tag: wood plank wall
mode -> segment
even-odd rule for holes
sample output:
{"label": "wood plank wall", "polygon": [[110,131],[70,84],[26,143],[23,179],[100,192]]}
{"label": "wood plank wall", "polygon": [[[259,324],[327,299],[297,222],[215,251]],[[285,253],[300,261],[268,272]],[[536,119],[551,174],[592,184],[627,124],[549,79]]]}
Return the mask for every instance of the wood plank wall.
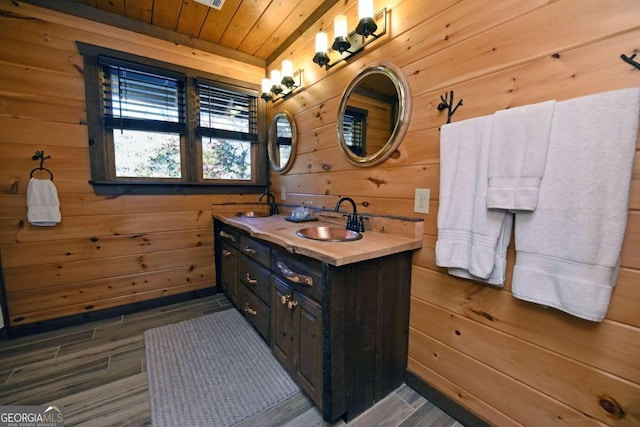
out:
{"label": "wood plank wall", "polygon": [[[90,176],[82,58],[75,47],[77,40],[210,72],[257,84],[264,75],[264,68],[166,42],[17,2],[1,0],[0,5],[0,247],[11,326],[17,326],[212,287],[215,283],[211,214],[210,203],[234,200],[257,201],[257,196],[170,195],[166,196],[96,196],[89,182]],[[62,223],[52,228],[30,226],[26,219],[26,192],[30,171],[39,164],[30,158],[37,149],[52,157],[44,163],[54,174],[61,205]]]}
{"label": "wood plank wall", "polygon": [[[449,276],[434,264],[439,177],[439,128],[445,116],[436,109],[440,95],[451,89],[465,101],[454,117],[456,121],[491,113],[504,108],[640,85],[640,73],[618,58],[640,50],[640,3],[636,0],[471,0],[376,0],[377,9],[388,6],[390,14],[389,34],[351,61],[326,71],[312,63],[314,34],[322,27],[331,33],[332,16],[345,12],[354,23],[357,2],[340,2],[304,34],[274,64],[287,57],[304,70],[304,88],[293,97],[270,106],[270,115],[284,108],[295,114],[300,143],[294,167],[284,176],[271,176],[274,191],[287,188],[287,203],[313,202],[314,206],[332,207],[340,196],[353,196],[362,212],[413,216],[414,188],[431,188],[430,214],[425,216],[424,248],[415,253],[413,267],[409,370],[494,425],[603,425],[628,426],[640,424],[640,176],[640,160],[635,160],[629,221],[623,249],[622,269],[605,322],[592,323],[515,299],[510,294],[510,274],[505,290],[497,290]],[[209,203],[229,200],[253,201],[253,197],[164,196],[96,197],[88,183],[89,171],[80,58],[73,42],[78,40],[204,69],[213,68],[226,75],[257,82],[263,69],[8,0],[0,0],[0,249],[13,317],[25,317],[21,322],[32,322],[95,309],[212,285],[213,277]],[[360,68],[375,61],[388,61],[400,67],[409,81],[414,107],[410,127],[397,157],[371,169],[357,169],[343,159],[336,145],[335,124],[341,92]],[[26,223],[25,192],[34,151],[42,149],[53,157],[47,164],[54,172],[62,203],[63,224],[51,229],[36,229]]]}
{"label": "wood plank wall", "polygon": [[[273,63],[275,67],[287,57],[304,70],[304,90],[270,108],[270,115],[284,108],[295,116],[300,144],[295,162],[288,174],[271,177],[274,192],[286,187],[286,203],[312,202],[316,206],[332,207],[339,196],[353,196],[362,212],[413,216],[414,188],[431,188],[430,214],[423,216],[425,223],[424,247],[415,254],[413,264],[409,361],[410,371],[492,424],[502,426],[601,425],[640,426],[640,156],[636,156],[628,224],[622,255],[622,268],[606,320],[596,324],[513,298],[510,292],[511,266],[506,287],[498,290],[449,276],[434,264],[439,180],[439,128],[447,116],[436,109],[440,95],[452,90],[465,101],[453,117],[454,122],[491,113],[501,109],[553,99],[562,100],[603,91],[640,86],[640,72],[619,58],[640,51],[640,3],[636,0],[505,0],[501,1],[417,0],[376,0],[376,10],[386,5],[390,12],[389,34],[349,62],[326,71],[312,63],[314,33],[323,28],[331,34],[332,16],[346,12],[355,27],[356,1],[340,2]],[[344,160],[336,144],[335,125],[341,92],[362,66],[378,61],[388,61],[400,67],[409,81],[414,108],[408,133],[399,149],[400,156],[371,169],[356,168]],[[510,266],[514,264],[514,248],[510,248]]]}

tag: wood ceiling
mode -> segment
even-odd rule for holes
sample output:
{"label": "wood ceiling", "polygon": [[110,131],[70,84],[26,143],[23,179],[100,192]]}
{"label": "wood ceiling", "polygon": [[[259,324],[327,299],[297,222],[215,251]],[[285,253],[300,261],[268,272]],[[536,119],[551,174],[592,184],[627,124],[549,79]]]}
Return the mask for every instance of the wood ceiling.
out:
{"label": "wood ceiling", "polygon": [[[128,18],[134,22],[140,22],[172,32],[218,45],[262,59],[269,64],[297,37],[339,0],[225,0],[220,11],[191,0],[66,0],[72,5],[67,12],[93,19],[100,16],[104,18],[112,14]],[[104,11],[99,14],[86,14],[92,10],[80,5]],[[136,30],[135,26],[126,29]]]}

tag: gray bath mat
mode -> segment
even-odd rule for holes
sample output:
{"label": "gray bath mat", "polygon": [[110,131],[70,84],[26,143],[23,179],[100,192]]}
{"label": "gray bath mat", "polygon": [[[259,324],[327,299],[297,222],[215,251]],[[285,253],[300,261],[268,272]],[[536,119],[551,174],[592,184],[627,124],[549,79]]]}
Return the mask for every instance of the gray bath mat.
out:
{"label": "gray bath mat", "polygon": [[230,426],[262,411],[292,396],[300,390],[275,358],[266,344],[235,308],[179,323],[149,330],[144,333],[152,423],[153,427],[197,426]]}

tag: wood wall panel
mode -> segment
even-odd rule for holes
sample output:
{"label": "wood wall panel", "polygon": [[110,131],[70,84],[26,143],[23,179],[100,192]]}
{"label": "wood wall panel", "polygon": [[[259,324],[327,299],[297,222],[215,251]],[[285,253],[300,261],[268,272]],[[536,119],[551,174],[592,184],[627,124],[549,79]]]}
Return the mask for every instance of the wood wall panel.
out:
{"label": "wood wall panel", "polygon": [[210,280],[205,281],[189,282],[169,287],[160,288],[156,287],[148,292],[132,293],[120,296],[112,296],[107,299],[103,299],[89,300],[80,304],[68,305],[63,307],[59,306],[53,309],[34,312],[24,313],[17,317],[11,319],[12,325],[17,326],[30,323],[59,318],[78,313],[86,313],[154,299],[161,298],[203,289],[210,285]]}
{"label": "wood wall panel", "polygon": [[[186,267],[170,268],[150,272],[110,277],[106,279],[82,282],[59,286],[54,286],[41,292],[33,292],[26,289],[10,293],[13,301],[12,309],[16,314],[11,317],[24,316],[28,313],[37,313],[41,311],[54,310],[66,305],[87,304],[87,294],[96,300],[104,299],[148,292],[164,288],[170,288],[173,283],[180,284],[215,280],[214,272],[209,258],[205,264],[199,264]],[[63,300],[64,304],[59,303]]]}
{"label": "wood wall panel", "polygon": [[[173,212],[161,212],[150,215],[148,214],[97,216],[63,217],[61,223],[52,228],[46,228],[30,225],[24,217],[13,220],[0,219],[4,223],[5,231],[7,238],[3,238],[0,243],[17,243],[73,239],[87,237],[91,238],[105,236],[111,236],[207,228],[212,225],[210,210],[203,207],[201,211]],[[61,207],[61,213],[65,209]]]}
{"label": "wood wall panel", "polygon": [[31,266],[35,268],[40,265],[51,263],[60,264],[66,262],[85,260],[98,260],[117,256],[143,254],[162,251],[200,247],[209,247],[213,245],[213,236],[209,228],[168,232],[146,233],[127,235],[70,239],[60,242],[56,240],[8,245],[3,247],[2,260],[3,268],[11,268]]}
{"label": "wood wall panel", "polygon": [[[210,72],[257,84],[264,73],[264,68],[226,58],[18,2],[0,0],[0,250],[11,325],[23,325],[211,287],[215,285],[211,204],[235,201],[257,201],[257,195],[96,196],[89,182],[90,174],[82,57],[77,50],[76,41],[81,41]],[[30,158],[37,149],[52,157],[43,164],[52,171],[61,203],[62,222],[54,227],[35,227],[27,223],[26,193],[30,171],[39,164]],[[146,14],[143,4],[133,5],[142,14]]]}
{"label": "wood wall panel", "polygon": [[40,45],[34,44],[19,40],[14,40],[0,37],[0,61],[18,66],[24,67],[28,70],[35,69],[39,69],[49,73],[56,73],[74,76],[81,76],[81,72],[83,60],[81,55],[62,50]]}
{"label": "wood wall panel", "polygon": [[[423,378],[429,378],[430,385],[453,400],[457,401],[467,410],[477,415],[480,415],[492,425],[504,427],[516,427],[529,425],[524,423],[520,423],[509,417],[483,400],[458,385],[454,382],[436,372],[409,355],[408,360],[408,369],[413,373]],[[422,342],[414,339],[420,337],[413,334],[414,342]]]}
{"label": "wood wall panel", "polygon": [[[637,362],[637,355],[640,350],[640,341],[635,339],[637,328],[631,328],[623,324],[607,320],[599,323],[587,322],[564,313],[513,298],[508,291],[477,285],[472,282],[460,280],[449,275],[414,266],[413,270],[412,285],[413,297],[432,303],[454,314],[462,315],[500,331],[517,337],[612,374],[639,384],[640,380],[640,367]],[[606,358],[601,352],[606,351]]]}
{"label": "wood wall panel", "polygon": [[[580,412],[553,399],[525,384],[518,382],[471,357],[465,355],[427,335],[410,328],[409,334],[410,344],[410,356],[444,377],[459,385],[467,392],[482,397],[483,401],[500,411],[506,413],[517,422],[523,425],[534,426],[549,426],[553,425],[576,426],[603,426],[601,423]],[[422,373],[420,367],[410,365],[418,374]],[[513,401],[516,395],[518,401],[516,405]]]}
{"label": "wood wall panel", "polygon": [[213,259],[213,246],[202,247],[180,249],[113,257],[108,259],[110,265],[108,269],[104,268],[106,258],[84,260],[50,264],[41,264],[36,268],[4,268],[4,274],[6,281],[5,289],[9,294],[17,290],[37,289],[46,293],[45,288],[88,280],[107,279],[111,277],[174,268],[181,266],[207,263]]}
{"label": "wood wall panel", "polygon": [[[565,403],[572,401],[576,395],[589,390],[595,394],[573,402],[579,412],[599,414],[601,422],[609,422],[610,414],[601,413],[597,393],[605,393],[626,408],[633,405],[635,396],[640,395],[640,386],[598,370],[592,367],[568,358],[559,358],[555,353],[507,334],[498,334],[493,330],[461,316],[453,315],[449,312],[420,300],[413,300],[412,312],[414,316],[411,320],[418,330],[431,336],[442,344],[468,355],[474,355],[474,359],[488,366],[498,359],[502,359],[503,363],[496,369],[507,375],[538,390],[543,389],[553,398]],[[620,425],[633,425],[637,420],[630,418]]]}
{"label": "wood wall panel", "polygon": [[[629,219],[621,256],[622,265],[605,321],[594,323],[512,297],[510,290],[515,251],[513,242],[508,252],[507,282],[502,290],[449,276],[445,269],[435,266],[439,188],[439,129],[447,115],[436,108],[441,96],[452,89],[463,103],[452,119],[456,121],[491,114],[502,109],[554,99],[561,100],[640,85],[639,71],[619,59],[622,53],[629,55],[640,50],[640,3],[630,0],[603,2],[595,0],[443,2],[404,0],[393,2],[376,1],[378,8],[386,5],[390,10],[389,34],[366,48],[366,52],[325,72],[312,63],[314,34],[321,27],[328,29],[331,18],[351,6],[339,4],[294,42],[290,51],[282,55],[305,69],[305,87],[294,96],[269,106],[269,116],[286,109],[295,116],[300,142],[294,167],[285,175],[271,175],[273,190],[280,197],[281,186],[287,189],[287,204],[296,205],[308,201],[329,209],[341,195],[353,197],[361,212],[424,218],[424,247],[414,253],[413,264],[409,370],[494,425],[640,425],[640,310],[640,243],[639,234],[640,164],[636,155],[631,191]],[[335,125],[341,92],[362,67],[377,61],[388,61],[400,67],[409,81],[413,107],[410,124],[398,156],[372,168],[356,168],[345,162],[337,148]],[[431,188],[430,214],[413,214],[414,188]],[[606,411],[607,403],[622,410],[617,415]]]}

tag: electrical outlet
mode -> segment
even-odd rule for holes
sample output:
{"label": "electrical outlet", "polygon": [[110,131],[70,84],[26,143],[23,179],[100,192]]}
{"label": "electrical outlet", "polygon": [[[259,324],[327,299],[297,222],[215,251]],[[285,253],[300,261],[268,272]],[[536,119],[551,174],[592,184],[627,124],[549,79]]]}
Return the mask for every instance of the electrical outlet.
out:
{"label": "electrical outlet", "polygon": [[416,188],[415,193],[414,208],[414,212],[428,214],[429,212],[429,207],[430,189],[426,189]]}
{"label": "electrical outlet", "polygon": [[285,186],[281,186],[281,200],[286,200],[286,188]]}

